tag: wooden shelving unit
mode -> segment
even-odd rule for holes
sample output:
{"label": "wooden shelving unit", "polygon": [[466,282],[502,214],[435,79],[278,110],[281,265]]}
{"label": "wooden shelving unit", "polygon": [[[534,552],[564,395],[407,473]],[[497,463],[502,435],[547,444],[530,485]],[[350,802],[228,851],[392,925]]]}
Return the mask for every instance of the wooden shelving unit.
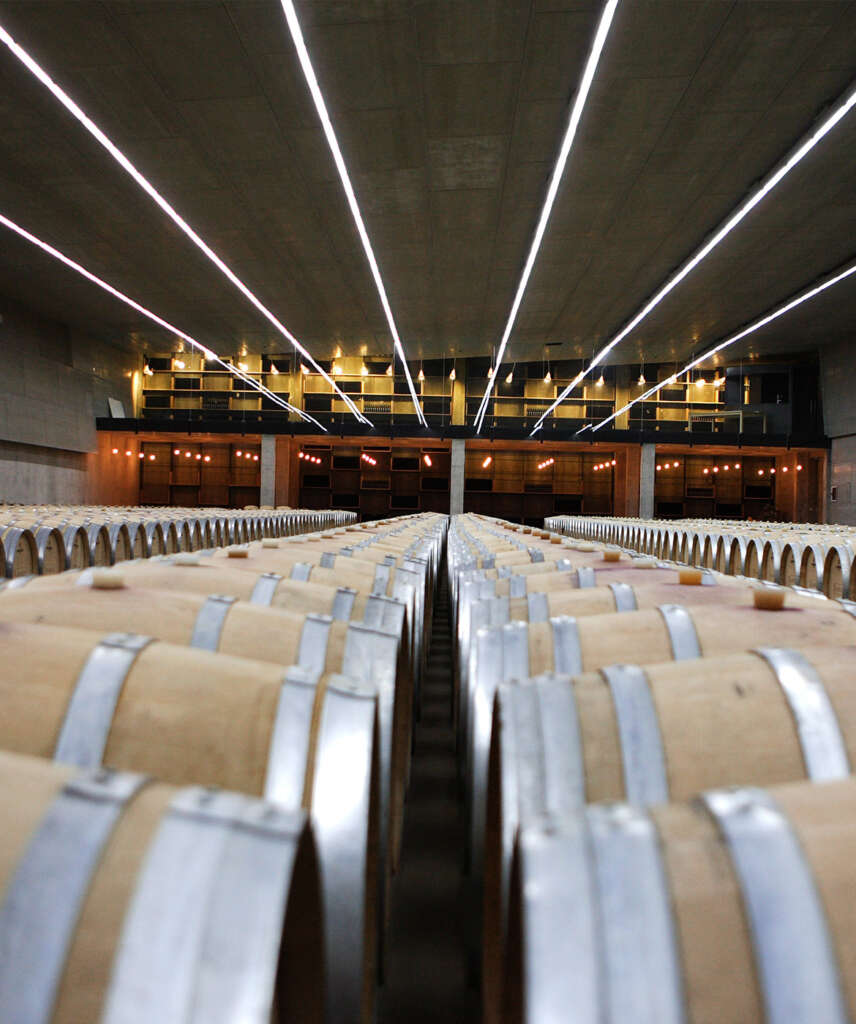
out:
{"label": "wooden shelving unit", "polygon": [[245,447],[239,444],[184,442],[175,443],[143,442],[140,449],[144,457],[140,460],[140,503],[144,505],[164,505],[190,507],[217,507],[236,508],[259,504],[260,488],[260,450],[257,442]]}
{"label": "wooden shelving unit", "polygon": [[[412,511],[449,512],[449,483],[451,457],[449,445],[440,443],[422,446],[412,444],[330,443],[303,444],[301,451],[321,460],[320,464],[299,459],[299,490],[301,507],[318,509],[337,508],[358,510],[364,520]],[[363,454],[374,460],[374,465],[364,459]]]}
{"label": "wooden shelving unit", "polygon": [[[528,451],[513,449],[480,449],[467,451],[465,470],[464,510],[495,516],[529,524],[538,524],[544,517],[556,514],[579,514],[608,515],[613,511],[613,470],[596,470],[595,466],[612,459],[612,453],[568,452],[544,447]],[[551,458],[555,461],[542,469],[538,467]],[[484,463],[489,454],[491,461],[486,468]]]}

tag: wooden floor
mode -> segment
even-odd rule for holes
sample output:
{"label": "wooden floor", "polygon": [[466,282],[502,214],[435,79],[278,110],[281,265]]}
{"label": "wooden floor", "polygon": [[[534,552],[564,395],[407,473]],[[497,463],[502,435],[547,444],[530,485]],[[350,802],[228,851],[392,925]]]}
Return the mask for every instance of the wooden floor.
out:
{"label": "wooden floor", "polygon": [[463,872],[464,818],[457,779],[456,760],[451,713],[452,671],[448,597],[444,571],[434,614],[432,641],[423,691],[421,720],[417,724],[410,790],[406,810],[401,868],[394,882],[386,977],[380,999],[379,1024],[468,1024],[480,1019],[476,989],[467,985],[468,970],[464,928],[466,903]]}

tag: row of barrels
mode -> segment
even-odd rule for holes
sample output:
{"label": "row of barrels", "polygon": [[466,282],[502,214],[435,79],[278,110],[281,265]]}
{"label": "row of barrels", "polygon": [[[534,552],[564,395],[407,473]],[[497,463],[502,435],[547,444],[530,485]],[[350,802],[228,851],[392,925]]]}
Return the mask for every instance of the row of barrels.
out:
{"label": "row of barrels", "polygon": [[811,524],[777,524],[769,528],[752,523],[696,520],[672,521],[556,516],[545,520],[545,527],[567,536],[614,545],[643,554],[716,570],[723,573],[785,585],[816,589],[833,598],[856,598],[856,530],[844,526]]}
{"label": "row of barrels", "polygon": [[471,891],[481,942],[481,976],[486,1020],[512,1022],[768,1022],[774,1024],[847,1021],[856,1017],[856,912],[852,898],[856,883],[856,701],[856,619],[850,602],[623,552],[615,546],[572,540],[548,529],[532,530],[485,517],[457,516],[448,539],[450,583],[455,599],[459,738],[468,797]]}
{"label": "row of barrels", "polygon": [[30,575],[46,575],[93,566],[108,566],[128,560],[247,542],[265,537],[284,537],[352,523],[357,519],[355,512],[269,509],[236,512],[220,509],[143,508],[57,506],[0,506],[0,579]]}
{"label": "row of barrels", "polygon": [[35,1024],[102,1020],[111,1024],[260,1024],[272,1021],[368,1024],[373,1018],[383,959],[390,881],[398,862],[412,736],[411,723],[432,600],[445,543],[446,517],[423,515],[130,561],[47,576],[17,577],[0,586],[0,934],[0,1020]]}

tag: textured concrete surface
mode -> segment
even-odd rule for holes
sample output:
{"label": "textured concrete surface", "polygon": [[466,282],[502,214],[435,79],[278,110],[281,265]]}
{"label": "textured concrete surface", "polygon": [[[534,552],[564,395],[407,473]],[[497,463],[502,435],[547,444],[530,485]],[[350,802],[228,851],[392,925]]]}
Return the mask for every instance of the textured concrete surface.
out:
{"label": "textured concrete surface", "polygon": [[276,487],[277,437],[273,435],[262,435],[260,450],[260,506],[275,505]]}
{"label": "textured concrete surface", "polygon": [[656,446],[652,444],[642,444],[641,449],[641,457],[639,477],[639,516],[643,519],[654,518],[654,501],[656,462]]}
{"label": "textured concrete surface", "polygon": [[[299,14],[410,355],[487,354],[502,330],[602,3],[598,0],[300,0]],[[634,0],[620,6],[514,335],[510,358],[542,358],[546,342],[560,342],[552,357],[583,356],[627,319],[849,85],[853,74],[856,7],[850,0]],[[176,3],[2,0],[0,21],[44,63],[286,323],[325,357],[339,344],[346,351],[390,352],[392,343],[277,0]],[[0,182],[3,210],[215,348],[283,351],[286,345],[3,48],[0,52]],[[851,114],[804,164],[614,355],[615,359],[677,360],[731,331],[851,256],[855,225],[856,114]],[[0,289],[51,316],[108,331],[137,345],[168,340],[132,313],[5,233],[0,248]],[[755,338],[745,349],[805,349],[851,335],[856,281]]]}
{"label": "textured concrete surface", "polygon": [[[827,517],[829,522],[856,526],[856,436],[850,436],[834,438],[831,443],[829,467],[829,487],[827,509]],[[836,500],[831,500],[834,493]]]}
{"label": "textured concrete surface", "polygon": [[450,515],[463,514],[465,475],[466,451],[466,443],[464,439],[453,439],[451,443],[450,496]]}
{"label": "textured concrete surface", "polygon": [[138,362],[134,354],[114,346],[89,340],[59,323],[41,318],[18,306],[0,301],[0,440],[79,453],[96,450],[95,417],[108,415],[107,397],[118,398],[130,414],[132,407],[131,375]]}

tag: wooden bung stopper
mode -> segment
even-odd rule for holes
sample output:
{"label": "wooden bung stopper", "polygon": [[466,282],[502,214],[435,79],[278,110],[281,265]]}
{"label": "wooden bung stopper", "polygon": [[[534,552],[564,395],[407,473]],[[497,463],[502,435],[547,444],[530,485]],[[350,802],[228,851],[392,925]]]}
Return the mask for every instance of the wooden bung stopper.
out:
{"label": "wooden bung stopper", "polygon": [[701,585],[703,576],[702,571],[697,568],[684,567],[678,570],[678,580],[679,584],[684,585],[696,586]]}
{"label": "wooden bung stopper", "polygon": [[786,592],[785,588],[773,587],[758,587],[753,593],[754,607],[761,610],[774,611],[780,610],[785,606]]}
{"label": "wooden bung stopper", "polygon": [[113,569],[95,569],[92,576],[91,587],[98,590],[117,590],[125,587],[125,580],[122,573]]}
{"label": "wooden bung stopper", "polygon": [[187,553],[179,553],[174,556],[173,565],[186,567],[199,566],[200,564],[200,559],[198,555]]}
{"label": "wooden bung stopper", "polygon": [[617,562],[621,560],[621,552],[616,550],[605,550],[603,553],[603,562]]}
{"label": "wooden bung stopper", "polygon": [[227,558],[249,558],[249,549],[246,547],[232,547],[227,550]]}

